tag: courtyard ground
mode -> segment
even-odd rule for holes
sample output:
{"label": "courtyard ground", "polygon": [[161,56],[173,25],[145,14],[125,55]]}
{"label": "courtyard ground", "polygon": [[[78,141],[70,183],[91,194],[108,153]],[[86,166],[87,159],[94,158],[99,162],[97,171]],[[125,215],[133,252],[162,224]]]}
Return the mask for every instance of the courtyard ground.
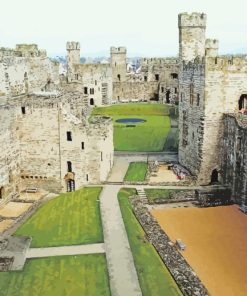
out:
{"label": "courtyard ground", "polygon": [[144,162],[131,162],[129,166],[125,176],[124,179],[124,181],[145,181],[145,179],[148,167],[148,164]]}
{"label": "courtyard ground", "polygon": [[83,188],[75,192],[62,194],[52,200],[51,200],[44,205],[16,231],[15,235],[24,235],[33,237],[31,247],[40,247],[61,246],[81,244],[94,243],[103,242],[103,237],[99,205],[99,196],[101,191],[101,187],[95,187],[93,188]]}
{"label": "courtyard ground", "polygon": [[157,172],[151,174],[150,179],[149,177],[149,182],[152,183],[169,182],[178,182],[180,181],[174,173],[173,170],[168,170],[168,165],[164,164],[160,164]]}
{"label": "courtyard ground", "polygon": [[212,296],[247,296],[247,290],[246,272],[247,268],[247,238],[246,234],[247,224],[247,216],[239,211],[239,206],[230,206],[207,208],[185,208],[173,209],[153,210],[152,213],[173,242],[179,238],[186,244],[186,250],[182,254],[198,275],[209,291]]}
{"label": "courtyard ground", "polygon": [[[125,104],[123,105],[115,105],[108,107],[94,108],[92,115],[97,115],[112,116],[114,123],[114,149],[118,151],[163,151],[167,137],[170,131],[170,127],[169,106],[162,104]],[[116,120],[122,118],[140,118],[146,120],[146,122],[135,124],[135,127],[127,127],[127,125],[122,123],[117,123]]]}
{"label": "courtyard ground", "polygon": [[158,296],[162,295],[177,296],[182,295],[176,284],[154,248],[151,243],[146,240],[144,231],[136,219],[131,207],[128,197],[136,193],[136,189],[121,189],[118,195],[119,204],[120,204],[121,211],[128,237],[130,246],[134,260],[143,296]]}
{"label": "courtyard ground", "polygon": [[41,296],[68,295],[95,296],[102,295],[106,296],[110,295],[109,281],[108,276],[105,255],[101,254],[83,255],[69,256],[53,257],[38,259],[32,259],[27,261],[24,267],[24,270],[20,272],[4,272],[0,273],[0,296]]}

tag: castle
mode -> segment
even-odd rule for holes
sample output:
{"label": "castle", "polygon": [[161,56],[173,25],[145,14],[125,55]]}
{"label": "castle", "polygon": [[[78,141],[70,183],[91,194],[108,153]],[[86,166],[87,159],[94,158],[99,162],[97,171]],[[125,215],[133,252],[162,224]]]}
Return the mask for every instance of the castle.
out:
{"label": "castle", "polygon": [[0,152],[0,200],[8,199],[30,184],[39,186],[51,191],[70,191],[83,185],[105,181],[113,165],[113,129],[111,119],[104,117],[89,118],[91,108],[125,100],[140,101],[157,101],[165,103],[179,103],[179,162],[189,170],[197,179],[197,184],[204,185],[217,182],[231,187],[234,200],[247,206],[247,116],[240,112],[247,109],[247,56],[218,56],[219,41],[214,39],[206,39],[206,15],[199,13],[183,13],[178,16],[179,36],[179,58],[143,58],[140,62],[141,67],[134,72],[127,70],[126,56],[127,52],[125,47],[110,47],[110,63],[98,64],[80,64],[80,44],[76,42],[67,42],[67,76],[59,76],[58,64],[47,58],[45,51],[38,49],[37,45],[17,45],[15,49],[0,48],[0,143],[2,148]]}

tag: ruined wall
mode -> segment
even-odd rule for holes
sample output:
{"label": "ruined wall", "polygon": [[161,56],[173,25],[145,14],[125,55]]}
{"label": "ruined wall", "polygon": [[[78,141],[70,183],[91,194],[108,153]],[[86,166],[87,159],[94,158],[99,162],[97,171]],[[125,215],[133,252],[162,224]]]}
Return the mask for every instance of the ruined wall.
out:
{"label": "ruined wall", "polygon": [[80,64],[80,44],[77,42],[67,42],[67,78],[69,83],[75,83],[75,82],[80,84],[81,92],[83,94],[86,101],[89,106],[101,106],[107,104],[111,104],[112,96],[112,70],[110,64]]}
{"label": "ruined wall", "polygon": [[79,81],[81,84],[81,90],[88,102],[88,105],[102,106],[102,105],[111,103],[112,93],[112,73],[111,68],[109,64],[77,64],[73,66],[74,80]]}
{"label": "ruined wall", "polygon": [[221,167],[220,169],[223,183],[231,187],[233,195],[234,200],[240,204],[247,205],[247,116],[240,114],[237,115],[233,114],[224,115],[223,124],[223,136],[221,140],[220,159],[221,163]]}
{"label": "ruined wall", "polygon": [[190,170],[193,175],[197,175],[200,171],[201,167],[202,149],[204,129],[204,113],[205,103],[204,96],[205,74],[205,64],[198,62],[200,63],[190,63],[181,65],[180,79],[179,118],[179,162]]}
{"label": "ruined wall", "polygon": [[[108,121],[99,119],[97,124],[89,123],[83,119],[81,112],[81,98],[77,96],[69,102],[67,96],[61,96],[57,98],[47,99],[39,97],[28,98],[25,102],[26,110],[26,114],[21,116],[19,121],[20,131],[21,176],[24,183],[27,184],[41,186],[45,189],[58,192],[67,190],[67,181],[70,179],[75,181],[75,190],[86,184],[93,183],[99,183],[106,180],[108,174],[113,164],[112,159],[113,152],[112,123],[110,119]],[[68,162],[71,162],[71,173],[68,168]]]}
{"label": "ruined wall", "polygon": [[[123,99],[129,99],[148,100],[158,100],[165,103],[175,102],[177,100],[178,88],[178,60],[174,59],[158,58],[143,58],[140,62],[140,69],[135,73],[127,73],[125,67],[125,72],[126,72],[124,81],[117,79],[113,80],[113,99],[117,101]],[[113,62],[111,67],[114,67]]]}
{"label": "ruined wall", "polygon": [[5,56],[0,63],[0,93],[8,95],[10,97],[37,91],[39,91],[46,85],[48,81],[52,81],[53,83],[58,84],[59,80],[58,64],[51,61],[46,57],[25,57]]}
{"label": "ruined wall", "polygon": [[223,113],[233,113],[239,111],[239,99],[242,94],[247,94],[247,57],[239,57],[228,57],[206,58],[205,83],[205,107],[204,114],[205,112],[204,128],[201,171],[197,179],[202,183],[206,183],[210,182],[211,174],[213,170],[219,168],[220,160],[220,140],[223,136]]}
{"label": "ruined wall", "polygon": [[19,127],[16,121],[16,117],[15,110],[9,106],[0,106],[0,120],[1,118],[0,127],[0,182],[0,203],[8,199],[13,195],[19,190],[20,177],[20,154],[19,143],[17,135]]}

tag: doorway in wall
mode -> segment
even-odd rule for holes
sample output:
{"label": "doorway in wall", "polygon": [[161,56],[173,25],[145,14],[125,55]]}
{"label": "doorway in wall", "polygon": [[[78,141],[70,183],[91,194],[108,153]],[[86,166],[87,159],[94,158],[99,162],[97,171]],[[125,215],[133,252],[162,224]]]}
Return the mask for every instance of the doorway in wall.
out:
{"label": "doorway in wall", "polygon": [[218,172],[215,168],[212,172],[211,177],[211,184],[219,183],[218,176]]}
{"label": "doorway in wall", "polygon": [[242,94],[239,100],[239,110],[246,110],[247,108],[247,94]]}

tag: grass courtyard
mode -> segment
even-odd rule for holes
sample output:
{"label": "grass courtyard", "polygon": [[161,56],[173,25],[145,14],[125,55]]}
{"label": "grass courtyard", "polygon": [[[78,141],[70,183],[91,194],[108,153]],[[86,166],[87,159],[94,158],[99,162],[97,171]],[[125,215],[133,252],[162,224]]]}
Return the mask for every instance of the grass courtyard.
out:
{"label": "grass courtyard", "polygon": [[108,276],[105,255],[99,254],[92,255],[66,256],[27,260],[23,271],[5,272],[0,273],[0,296],[52,296],[56,295],[63,296],[87,296],[110,295],[109,281]]}
{"label": "grass courtyard", "polygon": [[173,296],[180,296],[182,295],[175,282],[154,248],[145,238],[145,234],[142,228],[136,218],[134,214],[130,203],[128,197],[135,193],[135,189],[121,189],[118,195],[118,198],[130,245],[134,260],[143,296],[158,296],[162,295]]}
{"label": "grass courtyard", "polygon": [[148,164],[144,162],[131,162],[129,166],[125,176],[124,179],[124,181],[144,181],[145,179],[148,167]]}
{"label": "grass courtyard", "polygon": [[[93,109],[92,115],[100,115],[112,117],[114,122],[114,149],[117,151],[163,151],[167,137],[170,131],[170,127],[169,106],[162,104],[142,104],[139,103],[135,104],[114,105],[107,107],[98,107]],[[134,124],[134,127],[127,127],[127,124],[121,123],[117,123],[116,120],[122,118],[138,118],[146,120],[146,122]]]}
{"label": "grass courtyard", "polygon": [[16,231],[15,235],[25,235],[33,237],[31,247],[43,247],[60,246],[82,244],[102,242],[103,240],[103,236],[99,204],[99,196],[101,191],[101,187],[96,187],[92,188],[83,188],[77,191],[62,194],[46,203],[40,208]]}

